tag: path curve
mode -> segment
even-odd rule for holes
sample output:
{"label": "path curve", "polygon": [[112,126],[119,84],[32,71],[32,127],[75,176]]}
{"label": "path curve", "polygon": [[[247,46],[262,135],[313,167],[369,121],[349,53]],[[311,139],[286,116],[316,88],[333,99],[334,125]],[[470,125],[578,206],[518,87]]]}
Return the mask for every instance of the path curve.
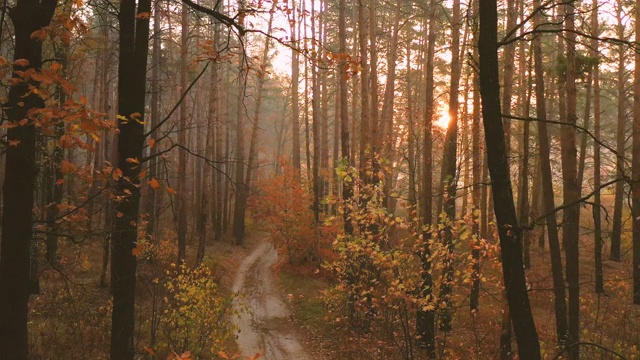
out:
{"label": "path curve", "polygon": [[277,253],[272,244],[265,241],[255,248],[253,252],[243,260],[236,274],[233,285],[232,290],[241,295],[233,302],[238,314],[232,318],[239,331],[236,341],[240,350],[245,356],[252,356],[258,352],[262,355],[259,359],[274,360],[310,360],[309,356],[305,352],[295,333],[298,329],[290,323],[291,313],[284,301],[273,274],[272,267],[277,258]]}

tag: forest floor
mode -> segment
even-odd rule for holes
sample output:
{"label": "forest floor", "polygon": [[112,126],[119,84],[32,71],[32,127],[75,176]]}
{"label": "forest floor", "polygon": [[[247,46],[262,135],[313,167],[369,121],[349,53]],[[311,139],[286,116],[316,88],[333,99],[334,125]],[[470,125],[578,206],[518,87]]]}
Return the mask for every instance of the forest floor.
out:
{"label": "forest floor", "polygon": [[298,338],[299,326],[293,323],[293,316],[287,304],[278,279],[274,274],[273,266],[276,262],[278,254],[271,243],[261,240],[251,253],[241,262],[235,275],[232,287],[233,292],[241,294],[234,302],[237,314],[232,320],[239,330],[236,340],[239,350],[248,357],[260,352],[262,359],[270,360],[291,359],[301,360],[310,359]]}

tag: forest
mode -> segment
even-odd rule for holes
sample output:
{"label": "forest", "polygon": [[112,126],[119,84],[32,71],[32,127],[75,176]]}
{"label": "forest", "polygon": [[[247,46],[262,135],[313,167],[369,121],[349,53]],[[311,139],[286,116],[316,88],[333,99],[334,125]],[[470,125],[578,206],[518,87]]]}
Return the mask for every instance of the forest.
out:
{"label": "forest", "polygon": [[250,360],[399,359],[640,359],[640,41],[640,0],[4,0],[0,12],[0,315],[0,360],[54,359],[169,360],[224,359]]}

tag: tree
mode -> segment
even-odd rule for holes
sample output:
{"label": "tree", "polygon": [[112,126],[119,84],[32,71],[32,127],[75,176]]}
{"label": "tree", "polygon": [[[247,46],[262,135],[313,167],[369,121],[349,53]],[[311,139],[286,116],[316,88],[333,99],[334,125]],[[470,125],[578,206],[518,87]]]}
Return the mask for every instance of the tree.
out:
{"label": "tree", "polygon": [[137,3],[133,1],[122,1],[119,8],[120,44],[118,70],[118,131],[117,147],[116,194],[120,198],[115,207],[115,222],[112,234],[111,282],[113,301],[110,354],[112,359],[133,360],[135,352],[133,338],[134,331],[135,293],[137,261],[133,251],[136,246],[140,199],[140,166],[144,141],[144,124],[146,85],[146,75],[149,35],[149,15],[151,8],[151,0],[139,0]]}
{"label": "tree", "polygon": [[[50,23],[57,4],[57,0],[18,0],[9,13],[15,30],[13,77],[20,79],[10,87],[8,97],[3,109],[10,124],[15,125],[7,131],[7,139],[11,145],[6,148],[5,178],[3,188],[4,209],[2,213],[2,239],[0,243],[0,359],[24,360],[28,359],[28,335],[27,330],[29,287],[30,253],[32,238],[32,211],[34,203],[36,136],[36,119],[32,111],[46,107],[44,100],[35,92],[30,91],[30,87],[38,87],[38,81],[33,77],[26,77],[19,75],[39,72],[42,66],[42,39],[31,34],[40,31]],[[27,120],[26,124],[22,124],[23,119]]]}
{"label": "tree", "polygon": [[[423,164],[421,204],[421,223],[424,229],[422,233],[424,247],[421,254],[422,273],[421,298],[432,298],[433,286],[431,258],[431,252],[429,241],[432,235],[430,227],[433,219],[432,208],[432,172],[433,168],[432,159],[432,122],[434,114],[434,60],[436,33],[435,29],[436,23],[436,0],[430,0],[428,11],[428,28],[426,36],[426,56],[425,75],[426,81],[425,94],[426,102],[424,110],[423,146]],[[416,316],[416,330],[419,336],[419,346],[426,348],[429,357],[434,358],[436,354],[435,341],[435,313],[433,309],[419,309]]]}
{"label": "tree", "polygon": [[498,75],[497,14],[497,2],[493,0],[480,0],[479,5],[480,26],[478,43],[481,96],[488,164],[492,185],[492,190],[502,258],[502,266],[505,288],[519,353],[520,359],[541,359],[540,347],[527,292],[522,256],[521,229],[519,229],[513,198],[505,141],[502,123]]}
{"label": "tree", "polygon": [[[632,139],[633,143],[632,152],[633,156],[632,161],[632,204],[633,224],[634,228],[633,235],[633,258],[632,262],[633,266],[633,303],[640,306],[640,218],[635,214],[640,214],[640,55],[636,50],[634,60],[635,67],[634,70],[634,76],[633,91],[634,95],[633,116],[633,135]],[[640,4],[640,0],[636,0],[636,19],[635,24],[636,42],[640,32]]]}

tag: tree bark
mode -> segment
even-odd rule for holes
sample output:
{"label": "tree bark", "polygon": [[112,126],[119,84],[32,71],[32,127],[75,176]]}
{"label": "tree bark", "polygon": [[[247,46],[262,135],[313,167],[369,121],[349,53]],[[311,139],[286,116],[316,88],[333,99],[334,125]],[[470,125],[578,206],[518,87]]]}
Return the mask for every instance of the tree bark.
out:
{"label": "tree bark", "polygon": [[119,134],[117,142],[117,167],[123,172],[116,185],[116,194],[123,198],[115,205],[115,222],[112,237],[112,253],[111,274],[113,301],[110,359],[133,360],[135,352],[133,337],[134,333],[135,292],[136,274],[136,258],[133,253],[137,236],[137,228],[140,199],[140,164],[135,162],[141,160],[144,141],[144,128],[143,123],[145,111],[146,77],[149,31],[149,17],[137,15],[151,12],[151,0],[139,0],[137,5],[132,1],[121,1],[119,14],[120,32],[120,44],[118,74],[118,113],[121,117],[118,123]]}
{"label": "tree bark", "polygon": [[[633,303],[640,306],[640,208],[640,54],[635,52],[634,64],[635,62],[633,88],[634,98],[633,115],[632,166],[632,204],[633,222],[634,226],[633,231],[632,259],[633,269]],[[640,36],[640,21],[637,20],[640,18],[640,0],[636,0],[636,17],[635,26],[636,42]]]}
{"label": "tree bark", "polygon": [[[7,140],[18,142],[16,146],[6,147],[5,178],[3,189],[4,209],[2,213],[2,240],[0,244],[0,359],[26,360],[28,356],[28,335],[27,328],[29,289],[30,247],[32,240],[32,211],[34,202],[36,135],[35,119],[30,119],[30,110],[46,107],[44,101],[36,94],[29,91],[29,86],[38,86],[33,80],[19,82],[10,87],[7,100],[3,108],[9,122],[15,126],[7,130]],[[57,3],[56,0],[35,1],[29,0],[18,0],[9,14],[14,25],[15,37],[14,60],[26,59],[29,64],[23,65],[13,64],[13,77],[21,78],[16,72],[32,69],[38,72],[42,64],[42,41],[30,38],[33,32],[49,25]],[[19,125],[20,120],[29,119],[27,125]]]}
{"label": "tree bark", "polygon": [[[423,156],[421,206],[421,217],[424,230],[422,233],[423,249],[421,256],[421,299],[432,299],[433,286],[430,243],[432,235],[432,196],[432,173],[433,169],[432,158],[432,121],[434,113],[434,64],[436,31],[436,0],[430,0],[428,11],[428,28],[426,36],[426,54],[425,75],[426,79],[423,138]],[[435,339],[435,311],[431,309],[418,309],[416,323],[416,331],[419,336],[418,345],[425,348],[429,358],[435,358],[436,354]]]}
{"label": "tree bark", "polygon": [[[180,149],[178,156],[177,202],[177,225],[178,247],[178,263],[185,261],[186,253],[186,242],[188,229],[187,214],[188,210],[187,203],[187,183],[186,172],[188,159],[187,153],[184,149]],[[189,8],[183,3],[181,9],[181,41],[180,64],[180,93],[184,94],[187,88],[188,47],[189,25]],[[179,113],[178,145],[187,146],[187,136],[188,132],[187,123],[187,111],[188,103],[186,99],[180,104]]]}
{"label": "tree bark", "polygon": [[440,291],[440,299],[442,303],[446,304],[441,313],[440,330],[451,331],[452,305],[451,296],[454,270],[453,266],[454,246],[452,228],[456,213],[455,204],[457,189],[457,152],[459,93],[459,85],[461,73],[460,52],[460,33],[461,21],[460,0],[454,0],[452,16],[452,41],[451,50],[452,54],[451,67],[451,78],[449,94],[449,115],[450,119],[445,137],[445,141],[442,168],[444,190],[445,188],[443,210],[446,215],[448,223],[445,228],[444,242],[447,249],[447,254],[445,258],[443,282]]}
{"label": "tree bark", "polygon": [[480,0],[479,10],[480,20],[480,29],[478,45],[479,51],[479,62],[483,120],[484,124],[488,164],[492,182],[492,189],[502,257],[502,266],[505,288],[519,353],[520,359],[541,359],[540,347],[528,297],[522,257],[521,231],[518,226],[511,185],[504,133],[502,124],[499,88],[497,32],[497,4],[495,0]]}
{"label": "tree bark", "polygon": [[[595,266],[595,291],[600,294],[604,292],[604,286],[602,256],[603,241],[602,237],[601,212],[601,197],[600,193],[601,181],[601,167],[600,153],[601,129],[601,120],[599,70],[599,62],[594,65],[593,72],[593,98],[594,128],[593,157],[594,165],[593,169],[594,173],[594,187],[595,191],[593,208],[594,230],[594,240],[595,244],[594,248]],[[591,30],[594,37],[599,36],[599,30],[598,11],[593,11],[591,17]],[[590,55],[595,58],[599,56],[599,41],[593,38],[590,45],[591,50]],[[592,5],[595,10],[598,5],[598,0],[593,0]]]}
{"label": "tree bark", "polygon": [[[625,128],[627,119],[626,108],[627,102],[625,74],[626,74],[626,47],[622,44],[618,46],[619,56],[618,62],[617,103],[617,116],[616,149],[617,155],[616,160],[616,176],[621,179],[624,175],[624,160],[626,144],[626,130]],[[623,229],[622,222],[622,216],[624,197],[624,181],[618,181],[615,186],[614,208],[613,215],[610,251],[610,260],[621,262],[621,234]],[[616,7],[617,25],[617,36],[624,35],[624,26],[622,23],[622,5],[620,1]]]}

